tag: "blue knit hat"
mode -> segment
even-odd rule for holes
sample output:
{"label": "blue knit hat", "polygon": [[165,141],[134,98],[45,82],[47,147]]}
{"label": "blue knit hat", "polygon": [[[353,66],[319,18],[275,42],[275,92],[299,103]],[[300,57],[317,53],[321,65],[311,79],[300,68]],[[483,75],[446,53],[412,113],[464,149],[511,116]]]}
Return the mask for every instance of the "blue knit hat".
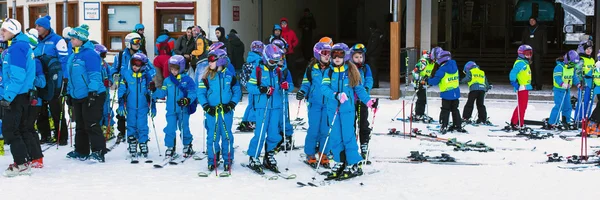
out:
{"label": "blue knit hat", "polygon": [[35,22],[35,24],[40,26],[47,30],[49,30],[51,29],[51,25],[50,23],[51,17],[48,15],[45,16],[40,18],[38,18]]}
{"label": "blue knit hat", "polygon": [[89,26],[85,24],[83,24],[79,26],[72,29],[72,30],[68,35],[72,38],[76,38],[82,41],[87,41],[88,39],[89,34],[88,29],[89,31]]}
{"label": "blue knit hat", "polygon": [[137,31],[141,29],[145,29],[144,25],[142,24],[136,24],[134,28],[134,31]]}
{"label": "blue knit hat", "polygon": [[282,30],[281,26],[279,24],[275,24],[273,28],[273,30]]}

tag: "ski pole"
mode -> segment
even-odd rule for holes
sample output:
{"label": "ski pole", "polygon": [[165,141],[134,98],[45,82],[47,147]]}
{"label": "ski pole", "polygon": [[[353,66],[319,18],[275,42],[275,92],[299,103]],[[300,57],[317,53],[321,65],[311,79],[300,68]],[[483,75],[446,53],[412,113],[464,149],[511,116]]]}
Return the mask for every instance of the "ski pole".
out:
{"label": "ski pole", "polygon": [[[229,164],[231,165],[232,161],[231,158],[231,151],[233,150],[232,145],[233,145],[231,141],[229,136],[229,132],[230,132],[226,125],[226,123],[224,114],[223,112],[221,116],[222,118],[223,126],[225,131],[225,135],[229,145],[228,146],[229,149],[227,157],[228,157]],[[229,171],[230,176],[231,174],[231,166],[230,165]]]}
{"label": "ski pole", "polygon": [[[336,120],[336,118],[339,112],[339,103],[337,109],[336,107],[336,111],[334,114],[333,119],[330,126],[325,142],[325,143],[323,146],[323,150],[321,150],[321,154],[319,154],[319,161],[321,160],[323,155],[324,155],[327,144],[331,133],[333,128],[333,126]],[[318,173],[319,167],[320,169],[320,164],[316,167],[315,173],[312,178],[313,181],[316,180],[316,176]]]}
{"label": "ski pole", "polygon": [[[399,110],[395,116],[390,120],[395,121],[398,115],[402,112],[403,112],[404,108],[403,106],[403,108]],[[418,91],[419,93],[420,89],[417,89],[414,93],[412,97],[412,98],[414,102],[414,99]],[[405,99],[407,98],[402,98]]]}
{"label": "ski pole", "polygon": [[[405,102],[403,99],[402,111],[403,109],[403,118],[406,119],[405,110]],[[403,120],[402,119],[403,123],[403,132],[405,138],[406,135],[405,122],[407,121]],[[413,116],[408,116],[411,117]]]}
{"label": "ski pole", "polygon": [[[560,103],[558,113],[559,114],[554,123],[556,125],[560,119],[562,115],[562,106],[563,106],[566,95],[569,93],[569,88],[568,88],[566,89],[565,90],[565,95],[564,93],[563,97],[561,101],[561,105]],[[570,85],[570,79],[567,84]]]}
{"label": "ski pole", "polygon": [[[110,104],[108,112],[108,121],[106,135],[105,137],[108,138],[109,132],[112,131],[112,127],[111,122],[113,117],[112,114],[114,106],[114,99],[118,96],[117,93],[120,81],[117,81],[116,88],[114,92],[113,91],[113,95],[112,99],[108,99],[110,100]],[[110,87],[107,88],[110,89]],[[118,75],[117,76],[118,78]]]}
{"label": "ski pole", "polygon": [[215,176],[218,176],[217,162],[217,158],[215,148],[215,142],[219,143],[216,141],[218,122],[219,124],[219,113],[218,111],[220,108],[222,113],[222,107],[220,103],[215,109],[215,121],[213,137],[212,143],[213,157],[213,164],[215,168]]}
{"label": "ski pole", "polygon": [[154,120],[154,117],[151,117],[151,119],[153,127],[156,140],[158,150],[159,154],[159,156],[163,156],[161,154],[161,151],[159,143],[157,134]]}
{"label": "ski pole", "polygon": [[[413,119],[411,116],[410,120],[409,127],[410,132],[413,132],[412,131],[412,125]],[[413,103],[411,103],[411,113],[413,113]],[[412,140],[412,137],[409,137],[410,140]],[[410,133],[408,133],[410,134],[412,133]],[[378,102],[378,99],[377,100]]]}
{"label": "ski pole", "polygon": [[[375,119],[378,108],[374,108],[373,111],[373,118],[371,124],[371,128],[369,129],[373,130],[374,125],[375,123]],[[367,145],[367,154],[363,164],[364,164],[368,163],[368,159],[370,154],[370,145]],[[376,102],[378,105],[379,99],[379,98],[376,98]],[[371,137],[372,131],[369,133],[369,138]]]}
{"label": "ski pole", "polygon": [[[259,140],[257,141],[257,145],[255,153],[254,158],[258,158],[258,155],[260,155],[259,151],[259,147],[262,139],[264,128],[264,126],[267,114],[268,109],[268,105],[270,100],[269,96],[267,94],[267,100],[265,110],[263,115],[263,119],[261,123],[261,127],[259,135]],[[266,143],[266,140],[265,141]]]}
{"label": "ski pole", "polygon": [[[282,115],[284,120],[282,124],[283,124],[284,141],[284,145],[287,139],[286,136],[287,120],[289,120],[289,109],[285,109],[290,107],[289,106],[287,99],[288,99],[288,95],[287,91],[284,90],[284,95],[285,93],[283,100],[284,103],[283,107],[283,111]],[[288,156],[288,150],[289,151],[291,151],[293,148],[293,135],[292,133],[290,140],[290,145],[289,149],[286,147],[284,153],[286,157],[288,157],[288,162],[287,162],[285,170],[288,171],[289,171],[289,167],[291,160],[291,156]],[[300,103],[299,102],[298,110],[299,112],[300,104]],[[298,116],[296,120],[300,119],[298,118]]]}
{"label": "ski pole", "polygon": [[[202,128],[202,136],[203,140],[202,145],[202,153],[206,155],[207,154],[206,149],[207,151],[206,142],[206,128]],[[203,126],[205,126],[206,121],[205,117],[205,113],[203,109],[202,110],[201,118],[202,120]]]}
{"label": "ski pole", "polygon": [[[300,108],[301,106],[302,100],[299,100],[297,111],[297,116],[296,114],[297,118],[296,117],[295,121],[302,121],[299,117]],[[287,98],[287,93],[286,96]]]}
{"label": "ski pole", "polygon": [[[59,119],[57,135],[57,148],[56,146],[57,150],[59,147],[61,135],[61,125],[63,117],[64,111],[65,97],[64,94],[61,98],[61,107],[60,105],[61,111],[59,115]],[[60,94],[62,95],[64,91],[65,84],[62,84],[61,89],[61,90]]]}

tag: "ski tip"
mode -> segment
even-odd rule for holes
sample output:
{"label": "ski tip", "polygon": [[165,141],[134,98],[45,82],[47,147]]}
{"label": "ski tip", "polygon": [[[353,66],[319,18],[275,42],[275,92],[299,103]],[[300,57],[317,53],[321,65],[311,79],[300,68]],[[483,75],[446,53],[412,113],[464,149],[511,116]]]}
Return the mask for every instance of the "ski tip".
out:
{"label": "ski tip", "polygon": [[163,166],[159,165],[154,165],[154,168],[163,168]]}

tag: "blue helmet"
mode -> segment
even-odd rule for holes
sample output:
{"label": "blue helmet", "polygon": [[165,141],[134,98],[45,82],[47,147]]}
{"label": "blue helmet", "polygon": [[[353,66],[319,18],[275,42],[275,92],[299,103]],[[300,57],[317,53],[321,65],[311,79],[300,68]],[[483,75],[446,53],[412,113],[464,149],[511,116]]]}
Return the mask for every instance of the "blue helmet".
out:
{"label": "blue helmet", "polygon": [[95,52],[102,56],[102,54],[106,55],[107,51],[107,49],[104,45],[100,44],[95,44],[94,46],[94,50],[97,51]]}
{"label": "blue helmet", "polygon": [[256,40],[258,41],[253,41],[251,44],[251,51],[254,52],[261,54],[262,54],[264,48],[264,44],[260,41]]}
{"label": "blue helmet", "polygon": [[564,56],[564,60],[563,60],[565,65],[575,65],[580,63],[580,59],[579,54],[575,51],[573,50],[569,50]]}
{"label": "blue helmet", "polygon": [[451,57],[451,53],[447,51],[441,50],[436,56],[436,63],[440,65],[441,65],[448,61],[452,59]]}
{"label": "blue helmet", "polygon": [[331,49],[332,49],[330,45],[326,43],[319,42],[318,44],[317,42],[313,48],[313,54],[314,58],[316,58],[319,62],[321,59],[321,55],[324,55],[326,51],[328,56],[329,53],[330,55]]}
{"label": "blue helmet", "polygon": [[216,62],[216,66],[227,66],[228,64],[228,59],[227,52],[223,49],[216,49],[214,50],[209,52],[208,57],[208,61],[211,62]]}
{"label": "blue helmet", "polygon": [[518,51],[518,57],[523,59],[527,59],[531,58],[533,51],[532,47],[526,44],[524,45],[519,46]]}
{"label": "blue helmet", "polygon": [[181,55],[175,55],[169,58],[169,65],[175,65],[179,66],[179,73],[183,73],[184,70],[186,65],[186,59]]}
{"label": "blue helmet", "polygon": [[266,45],[263,51],[263,59],[266,64],[270,66],[277,66],[280,60],[282,60],[284,55],[282,50],[277,46],[273,44],[268,44],[270,45]]}
{"label": "blue helmet", "polygon": [[478,67],[478,66],[474,61],[470,61],[465,64],[463,72],[469,71],[474,68]]}

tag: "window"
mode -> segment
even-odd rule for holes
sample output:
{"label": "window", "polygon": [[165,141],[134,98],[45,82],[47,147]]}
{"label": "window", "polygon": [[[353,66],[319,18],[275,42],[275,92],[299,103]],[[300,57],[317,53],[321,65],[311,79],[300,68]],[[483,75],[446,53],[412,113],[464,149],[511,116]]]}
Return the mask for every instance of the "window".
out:
{"label": "window", "polygon": [[124,41],[124,37],[128,34],[132,32],[136,24],[141,23],[141,13],[140,11],[141,3],[106,3],[102,3],[102,18],[103,30],[108,30],[103,32],[103,38],[104,44],[109,51],[120,51],[125,48]]}
{"label": "window", "polygon": [[155,16],[155,24],[159,24],[155,28],[155,35],[158,35],[159,32],[164,29],[168,30],[170,37],[177,38],[180,36],[185,34],[187,27],[195,25],[195,9],[196,3],[188,2],[175,3],[173,2],[156,2],[155,5],[156,12]]}

